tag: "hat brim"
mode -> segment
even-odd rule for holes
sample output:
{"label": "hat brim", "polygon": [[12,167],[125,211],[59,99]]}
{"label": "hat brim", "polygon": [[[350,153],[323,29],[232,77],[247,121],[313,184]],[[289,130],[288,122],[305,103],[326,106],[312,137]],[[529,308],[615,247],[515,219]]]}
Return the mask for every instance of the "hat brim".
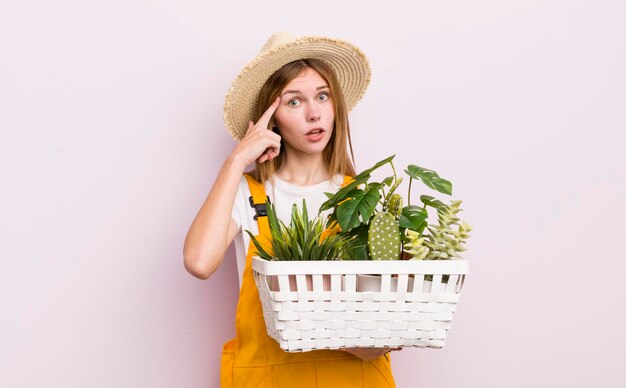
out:
{"label": "hat brim", "polygon": [[249,121],[253,120],[253,112],[260,90],[270,76],[286,64],[299,59],[314,58],[321,60],[331,66],[337,77],[348,111],[352,110],[363,96],[370,82],[371,72],[367,58],[357,47],[346,41],[323,37],[303,37],[261,53],[242,70],[233,82],[226,96],[224,107],[224,120],[226,127],[235,140],[240,141],[246,133]]}

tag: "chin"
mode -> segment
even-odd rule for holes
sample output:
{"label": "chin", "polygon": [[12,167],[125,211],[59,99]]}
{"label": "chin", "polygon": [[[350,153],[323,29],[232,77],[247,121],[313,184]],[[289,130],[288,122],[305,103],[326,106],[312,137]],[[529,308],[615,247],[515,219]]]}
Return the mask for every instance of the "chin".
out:
{"label": "chin", "polygon": [[308,147],[311,149],[311,153],[320,153],[324,151],[328,145],[329,143],[329,141],[323,142],[325,141],[322,141],[318,143]]}
{"label": "chin", "polygon": [[305,154],[312,155],[322,153],[325,149],[328,143],[326,143],[323,145],[319,144],[309,145],[308,144],[298,148],[298,151],[303,153]]}

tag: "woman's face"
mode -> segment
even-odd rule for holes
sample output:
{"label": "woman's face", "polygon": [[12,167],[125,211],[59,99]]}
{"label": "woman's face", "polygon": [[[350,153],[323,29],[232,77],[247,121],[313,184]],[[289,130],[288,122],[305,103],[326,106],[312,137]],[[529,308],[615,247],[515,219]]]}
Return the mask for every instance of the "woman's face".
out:
{"label": "woman's face", "polygon": [[306,68],[281,91],[280,98],[280,104],[273,117],[275,124],[279,129],[279,133],[290,152],[298,152],[308,154],[321,153],[325,148],[331,137],[334,125],[334,109],[329,87],[327,82],[321,75],[311,68]]}

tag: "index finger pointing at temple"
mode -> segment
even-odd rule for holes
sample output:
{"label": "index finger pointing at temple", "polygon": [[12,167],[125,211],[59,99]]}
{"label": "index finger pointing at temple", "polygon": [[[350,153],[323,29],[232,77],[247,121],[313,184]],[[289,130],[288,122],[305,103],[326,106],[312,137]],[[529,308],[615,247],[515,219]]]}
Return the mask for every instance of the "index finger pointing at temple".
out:
{"label": "index finger pointing at temple", "polygon": [[271,118],[278,107],[280,102],[280,97],[277,97],[272,104],[263,114],[260,118],[257,123],[257,125],[267,128],[268,125]]}

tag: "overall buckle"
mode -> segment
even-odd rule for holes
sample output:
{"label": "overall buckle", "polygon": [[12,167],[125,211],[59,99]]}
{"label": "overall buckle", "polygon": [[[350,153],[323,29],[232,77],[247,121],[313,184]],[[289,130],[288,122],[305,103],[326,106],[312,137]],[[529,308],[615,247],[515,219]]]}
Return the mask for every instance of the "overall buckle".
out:
{"label": "overall buckle", "polygon": [[[255,204],[252,195],[251,197],[250,195],[249,200],[250,205],[254,208],[256,213],[254,217],[253,217],[255,221],[259,218],[257,217],[262,217],[267,216],[267,205],[268,204],[264,203]],[[271,202],[268,196],[267,199],[267,203],[271,203]]]}

